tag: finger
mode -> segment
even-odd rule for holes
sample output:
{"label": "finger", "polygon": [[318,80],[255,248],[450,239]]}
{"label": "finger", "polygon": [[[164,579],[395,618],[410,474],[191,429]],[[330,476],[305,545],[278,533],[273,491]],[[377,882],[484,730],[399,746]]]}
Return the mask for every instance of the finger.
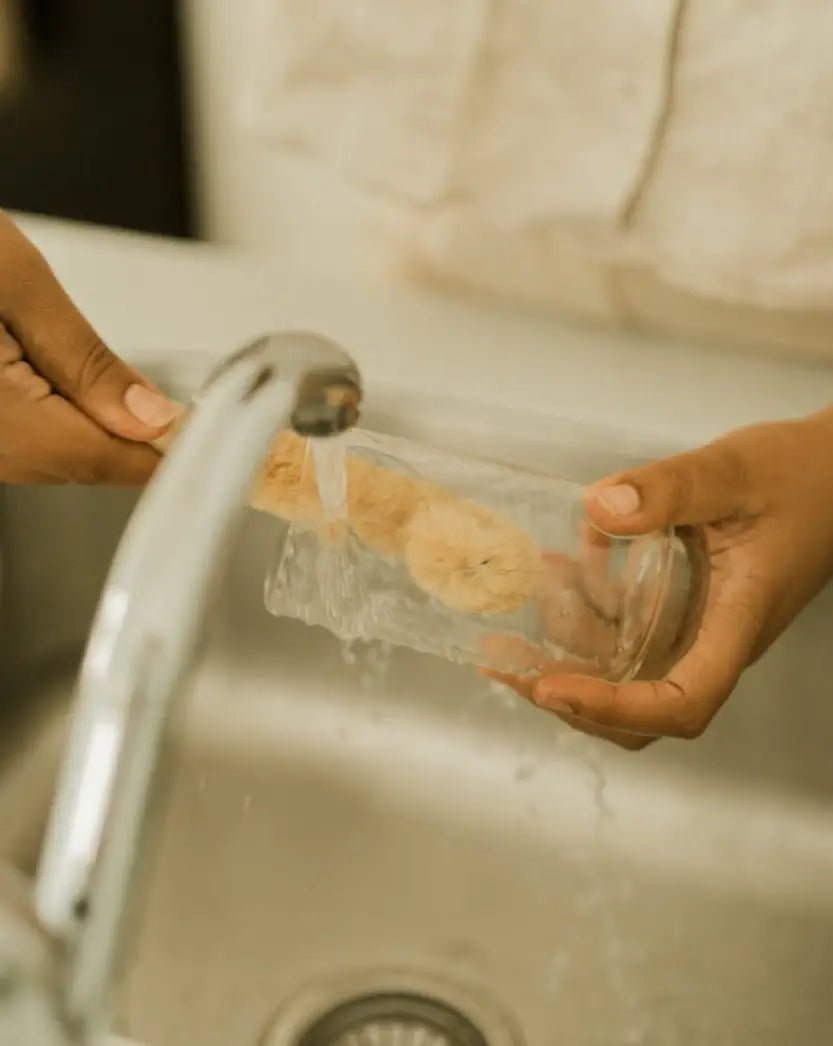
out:
{"label": "finger", "polygon": [[520,696],[533,703],[533,698],[538,680],[537,676],[518,675],[511,673],[489,668],[478,668],[479,673],[492,681],[508,687],[513,690]]}
{"label": "finger", "polygon": [[617,535],[637,535],[671,526],[694,525],[720,521],[735,517],[743,511],[748,487],[742,457],[735,451],[731,440],[721,440],[696,450],[608,478],[588,489],[585,496],[585,506],[589,519],[603,531]]}
{"label": "finger", "polygon": [[[513,671],[492,667],[481,667],[477,670],[485,677],[493,681],[509,687],[521,696],[534,703],[538,703],[536,696],[536,690],[542,676],[538,671],[533,670],[528,673],[521,669]],[[575,663],[563,662],[550,662],[547,669],[547,678],[551,675],[577,676],[581,674],[582,666]]]}
{"label": "finger", "polygon": [[542,678],[533,690],[533,700],[542,707],[608,728],[649,736],[663,736],[692,739],[701,735],[733,689],[744,667],[733,659],[705,657],[700,650],[694,649],[669,678],[659,681],[635,681],[618,685],[603,680],[564,675]]}
{"label": "finger", "polygon": [[640,681],[617,685],[603,680],[564,675],[542,678],[534,688],[532,698],[536,704],[558,714],[581,720],[583,723],[644,736],[689,736],[687,722],[683,717],[686,697],[672,681]]}
{"label": "finger", "polygon": [[601,726],[645,735],[690,738],[699,737],[734,688],[741,674],[752,658],[763,618],[762,609],[750,595],[748,579],[741,573],[735,578],[722,579],[710,591],[699,632],[691,649],[664,681],[639,680],[619,685],[579,675],[554,675],[540,680],[534,691],[534,700],[552,710],[572,715]]}
{"label": "finger", "polygon": [[[583,720],[575,716],[560,712],[554,712],[556,716],[571,727],[590,736],[606,740],[630,751],[642,750],[656,739],[604,727],[592,722]],[[481,669],[482,674],[493,681],[509,687],[526,699],[544,709],[551,711],[535,699],[535,690],[538,680],[537,676],[521,676],[490,670]]]}
{"label": "finger", "polygon": [[4,239],[13,243],[3,267],[4,285],[0,300],[0,316],[38,371],[63,395],[110,432],[131,440],[146,440],[163,432],[175,415],[175,408],[160,391],[111,352],[75,306],[37,250],[4,217],[1,231]]}
{"label": "finger", "polygon": [[17,405],[7,412],[8,426],[13,435],[5,441],[0,462],[0,480],[11,483],[30,482],[46,482],[135,486],[145,483],[158,465],[159,457],[149,446],[110,435],[61,396],[51,394],[37,402]]}
{"label": "finger", "polygon": [[539,596],[539,609],[543,630],[548,640],[563,648],[576,658],[586,659],[596,666],[607,666],[616,651],[617,626],[598,609],[598,601],[601,597],[600,585],[596,584],[596,600],[587,590],[583,573],[578,563],[568,557],[548,552],[544,557],[544,574]]}
{"label": "finger", "polygon": [[612,539],[588,523],[581,524],[579,545],[576,560],[581,572],[582,585],[594,607],[604,617],[609,620],[618,618],[620,610],[622,587],[617,578],[611,577],[612,555]]}
{"label": "finger", "polygon": [[[156,468],[160,460],[158,454],[148,446],[109,434],[60,397],[53,397],[50,404],[56,417],[55,435],[52,446],[46,448],[48,456],[57,472],[78,484],[140,485],[146,483]],[[62,428],[67,434],[66,440],[59,440],[57,435]]]}

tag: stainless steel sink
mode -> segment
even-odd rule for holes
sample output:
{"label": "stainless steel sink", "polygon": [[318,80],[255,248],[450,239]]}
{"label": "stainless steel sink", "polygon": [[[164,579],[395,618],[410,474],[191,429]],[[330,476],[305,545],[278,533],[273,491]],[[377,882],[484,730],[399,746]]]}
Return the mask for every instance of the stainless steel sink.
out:
{"label": "stainless steel sink", "polygon": [[[460,668],[409,653],[343,649],[329,634],[268,616],[262,608],[262,577],[277,539],[276,523],[252,513],[236,551],[174,750],[173,771],[147,867],[122,994],[123,1033],[150,1046],[278,1046],[295,1042],[319,1013],[353,998],[409,1007],[427,999],[461,1013],[492,1045],[565,1046],[823,1046],[833,1040],[833,1000],[828,987],[833,961],[833,592],[826,591],[745,682],[706,736],[696,743],[664,743],[633,756],[567,732],[558,722]],[[2,496],[2,688],[0,740],[0,856],[31,872],[36,859],[77,662],[106,567],[134,500],[132,494],[91,490],[6,489]],[[365,424],[559,471],[584,478],[669,447],[628,447],[603,433],[569,431],[542,418],[496,418],[468,404],[409,402],[407,395],[371,387]],[[468,1042],[472,1039],[430,1038],[414,1009],[407,1029],[367,1015],[366,1038],[317,1038],[315,1042]]]}

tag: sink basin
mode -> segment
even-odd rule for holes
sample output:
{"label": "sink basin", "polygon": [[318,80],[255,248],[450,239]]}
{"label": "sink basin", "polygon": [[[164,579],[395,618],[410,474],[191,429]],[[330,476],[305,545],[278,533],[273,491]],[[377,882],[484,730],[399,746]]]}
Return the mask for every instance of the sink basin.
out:
{"label": "sink basin", "polygon": [[[121,987],[119,1033],[150,1046],[289,1046],[319,1014],[350,999],[391,1001],[405,1008],[427,998],[464,1016],[490,1046],[784,1046],[833,1042],[833,811],[832,592],[826,590],[753,672],[704,738],[695,743],[665,742],[634,756],[571,733],[556,720],[462,668],[405,651],[345,649],[328,633],[268,616],[262,606],[262,579],[278,538],[279,523],[251,513],[244,524],[173,748],[136,911],[135,931]],[[108,562],[135,499],[131,493],[94,490],[5,489],[1,506],[3,690],[0,736],[0,857],[33,872],[64,731],[77,662]],[[397,390],[370,389],[366,426],[585,479],[665,451],[521,415],[484,417],[473,404],[412,399]],[[408,1033],[369,1016],[364,1038],[322,1037],[315,1042],[474,1042],[472,1038],[429,1038],[412,1012]]]}

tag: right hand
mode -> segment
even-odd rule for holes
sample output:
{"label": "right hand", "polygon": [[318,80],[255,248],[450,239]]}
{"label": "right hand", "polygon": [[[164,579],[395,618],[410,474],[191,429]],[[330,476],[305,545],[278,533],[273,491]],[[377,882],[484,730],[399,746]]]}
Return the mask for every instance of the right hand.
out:
{"label": "right hand", "polygon": [[152,384],[121,361],[103,343],[63,290],[43,257],[7,217],[0,212],[0,483],[98,483],[137,485],[148,480],[160,457],[147,443],[163,434],[178,411]]}
{"label": "right hand", "polygon": [[669,526],[696,525],[702,527],[710,566],[709,587],[703,617],[691,648],[663,680],[639,680],[617,685],[584,675],[543,670],[538,678],[499,677],[542,708],[548,709],[578,728],[630,748],[641,748],[657,737],[699,737],[731,693],[745,668],[761,656],[833,574],[833,409],[799,421],[765,424],[737,431],[702,448],[608,478],[587,491],[586,509],[589,520],[603,531],[616,535],[636,535]]}

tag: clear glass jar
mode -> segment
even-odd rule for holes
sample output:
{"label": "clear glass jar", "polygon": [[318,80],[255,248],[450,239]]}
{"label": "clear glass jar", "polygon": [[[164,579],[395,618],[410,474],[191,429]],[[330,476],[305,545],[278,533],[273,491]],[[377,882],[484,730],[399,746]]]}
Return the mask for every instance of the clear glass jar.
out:
{"label": "clear glass jar", "polygon": [[561,670],[622,681],[643,672],[659,673],[680,654],[696,620],[704,578],[696,534],[668,531],[627,539],[603,535],[588,522],[583,507],[583,487],[569,480],[439,451],[410,441],[354,429],[336,440],[304,441],[292,434],[281,437],[256,489],[253,505],[290,520],[266,581],[265,601],[268,611],[325,627],[344,640],[378,640],[501,671],[522,674]]}

